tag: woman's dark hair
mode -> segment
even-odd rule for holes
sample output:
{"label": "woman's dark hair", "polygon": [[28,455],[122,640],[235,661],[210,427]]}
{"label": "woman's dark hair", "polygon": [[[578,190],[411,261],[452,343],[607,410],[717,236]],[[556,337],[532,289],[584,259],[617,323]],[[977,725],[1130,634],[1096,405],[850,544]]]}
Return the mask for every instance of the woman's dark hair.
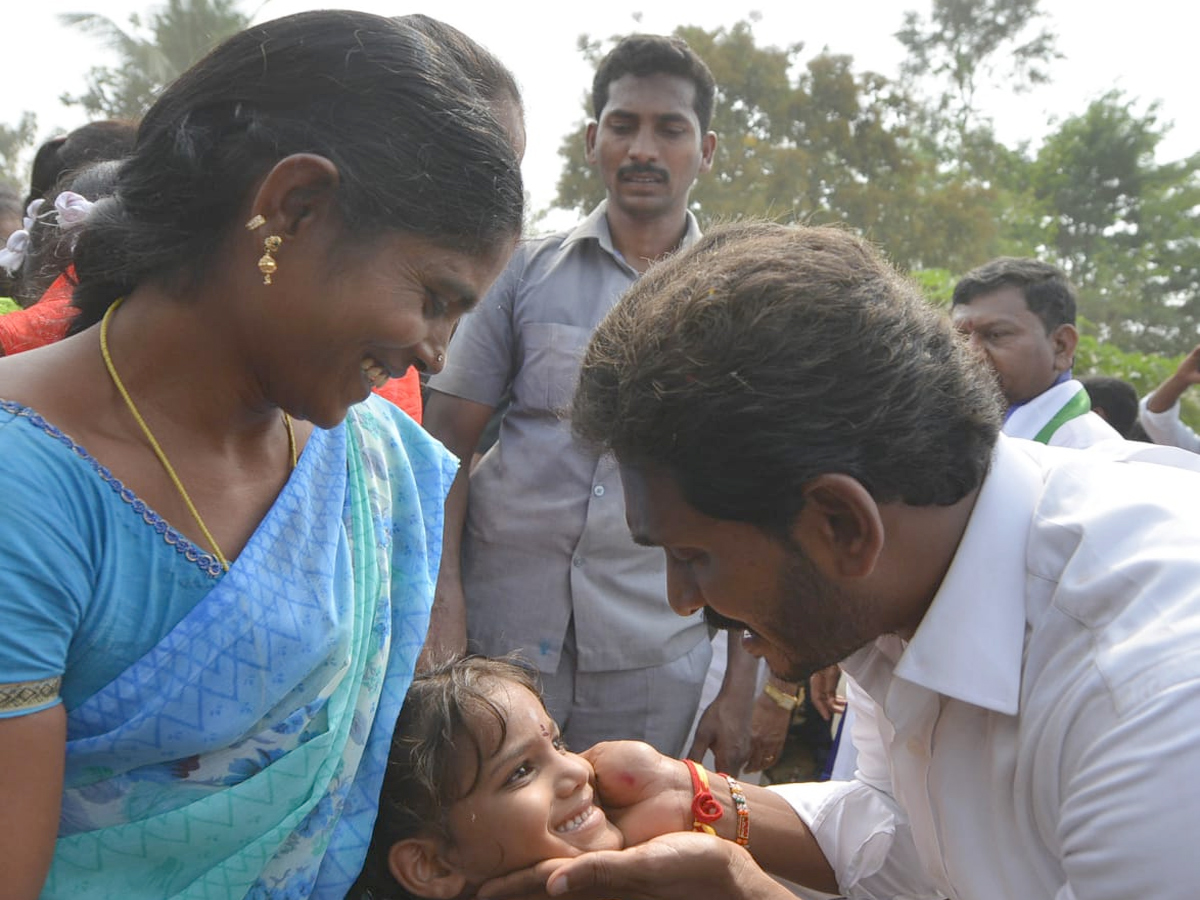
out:
{"label": "woman's dark hair", "polygon": [[224,42],[167,88],[143,119],[134,151],[122,167],[114,196],[95,207],[75,249],[77,332],[97,321],[112,302],[146,280],[158,280],[184,290],[203,278],[225,237],[247,217],[250,190],[279,160],[296,153],[314,153],[329,159],[339,169],[338,207],[350,236],[393,230],[406,231],[451,248],[473,253],[494,251],[520,233],[524,189],[511,143],[487,102],[445,49],[401,21],[354,11],[324,10],[293,15],[250,28]]}
{"label": "woman's dark hair", "polygon": [[416,13],[397,17],[398,21],[411,27],[428,37],[448,52],[484,98],[493,103],[511,102],[521,109],[522,105],[520,91],[512,72],[492,53],[460,30],[442,21],[421,13]]}
{"label": "woman's dark hair", "polygon": [[[451,841],[447,817],[450,807],[473,789],[484,759],[503,742],[506,731],[505,715],[492,698],[499,683],[517,684],[541,698],[540,685],[535,671],[514,657],[496,658],[470,656],[454,659],[415,676],[396,724],[380,798],[378,815],[363,871],[346,897],[355,900],[416,900],[391,875],[387,858],[390,848],[399,841],[418,836],[435,836]],[[463,752],[464,748],[475,750],[473,755]]]}

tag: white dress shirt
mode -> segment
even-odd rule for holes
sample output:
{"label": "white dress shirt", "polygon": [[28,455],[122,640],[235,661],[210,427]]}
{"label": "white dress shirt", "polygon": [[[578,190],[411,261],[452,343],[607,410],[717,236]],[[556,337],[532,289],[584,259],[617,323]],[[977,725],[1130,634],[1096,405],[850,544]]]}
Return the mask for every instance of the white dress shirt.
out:
{"label": "white dress shirt", "polygon": [[[859,759],[854,781],[777,786],[812,830],[847,897],[976,900],[1130,900],[1192,900],[1200,895],[1200,496],[1200,474],[1143,462],[1123,462],[1002,438],[950,570],[910,643],[885,635],[847,659]],[[1144,455],[1137,444],[1123,443],[1132,456],[1200,469],[1191,454]]]}
{"label": "white dress shirt", "polygon": [[1178,400],[1167,410],[1160,412],[1150,411],[1147,406],[1150,396],[1141,399],[1139,406],[1139,418],[1146,433],[1155,443],[1177,447],[1193,452],[1200,453],[1200,436],[1180,419],[1180,404]]}
{"label": "white dress shirt", "polygon": [[[1085,389],[1079,381],[1070,379],[1052,387],[1013,410],[1003,425],[1003,434],[1032,440],[1075,395]],[[1065,421],[1055,430],[1046,443],[1052,446],[1087,448],[1103,440],[1120,439],[1120,434],[1098,415],[1090,411]]]}

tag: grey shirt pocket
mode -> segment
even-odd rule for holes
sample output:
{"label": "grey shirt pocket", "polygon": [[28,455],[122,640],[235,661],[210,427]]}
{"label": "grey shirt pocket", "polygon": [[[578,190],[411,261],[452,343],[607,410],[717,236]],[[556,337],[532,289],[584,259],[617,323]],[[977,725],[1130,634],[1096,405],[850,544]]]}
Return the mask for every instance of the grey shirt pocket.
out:
{"label": "grey shirt pocket", "polygon": [[530,323],[521,326],[520,335],[523,352],[523,360],[514,382],[514,396],[517,402],[530,409],[549,413],[561,418],[568,418],[582,359],[592,333],[590,328],[554,323]]}

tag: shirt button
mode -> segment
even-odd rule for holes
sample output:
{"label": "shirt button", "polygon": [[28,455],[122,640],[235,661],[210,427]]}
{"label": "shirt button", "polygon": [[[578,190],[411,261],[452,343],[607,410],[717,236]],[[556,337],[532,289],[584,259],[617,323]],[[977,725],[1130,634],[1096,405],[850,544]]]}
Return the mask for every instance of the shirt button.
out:
{"label": "shirt button", "polygon": [[577,568],[584,566],[584,559],[578,556],[573,558],[572,565]]}
{"label": "shirt button", "polygon": [[594,496],[599,497],[603,497],[605,493],[605,487],[602,485],[598,485],[593,488],[593,492]]}

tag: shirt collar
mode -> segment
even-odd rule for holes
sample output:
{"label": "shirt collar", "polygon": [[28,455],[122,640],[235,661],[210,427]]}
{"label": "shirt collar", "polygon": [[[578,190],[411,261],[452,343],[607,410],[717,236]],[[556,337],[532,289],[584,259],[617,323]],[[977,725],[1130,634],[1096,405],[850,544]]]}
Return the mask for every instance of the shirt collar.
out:
{"label": "shirt collar", "polygon": [[[568,233],[563,243],[564,248],[575,242],[590,239],[596,240],[601,248],[623,264],[627,265],[619,251],[614,247],[610,229],[606,214],[607,200],[600,203],[581,223]],[[686,230],[677,250],[685,249],[697,241],[701,235],[698,223],[690,210],[685,212],[687,224]]]}
{"label": "shirt collar", "polygon": [[1026,551],[1032,517],[1042,489],[1042,474],[1036,462],[1013,441],[1000,435],[986,476],[957,551],[931,605],[895,667],[894,675],[938,693],[1008,715],[1018,712],[1026,617],[1025,597]]}
{"label": "shirt collar", "polygon": [[[1072,380],[1072,370],[1070,369],[1058,374],[1052,383],[1039,397],[1051,392],[1054,388],[1064,383]],[[1007,423],[1008,418],[1012,416],[1014,412],[1037,398],[1035,397],[1009,405],[1004,414],[1004,419]]]}

